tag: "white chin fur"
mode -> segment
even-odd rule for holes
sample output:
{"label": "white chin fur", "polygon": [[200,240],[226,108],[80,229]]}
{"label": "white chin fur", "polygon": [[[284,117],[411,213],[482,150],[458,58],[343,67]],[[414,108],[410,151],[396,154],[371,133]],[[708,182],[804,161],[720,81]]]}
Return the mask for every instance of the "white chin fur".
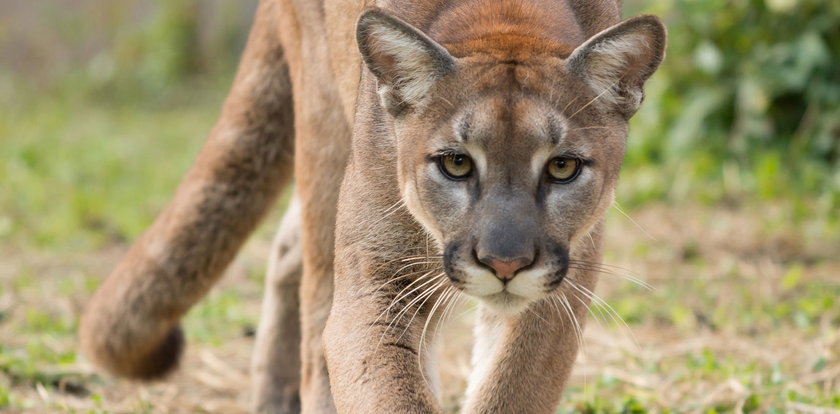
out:
{"label": "white chin fur", "polygon": [[467,278],[464,288],[464,293],[474,297],[484,304],[490,310],[498,314],[506,316],[513,316],[523,311],[532,303],[540,299],[545,295],[542,280],[546,270],[533,269],[522,272],[505,285],[489,271],[475,267],[468,267],[465,271]]}
{"label": "white chin fur", "polygon": [[524,311],[533,301],[529,299],[504,291],[488,297],[487,296],[478,298],[489,310],[500,315],[509,317],[514,316]]}

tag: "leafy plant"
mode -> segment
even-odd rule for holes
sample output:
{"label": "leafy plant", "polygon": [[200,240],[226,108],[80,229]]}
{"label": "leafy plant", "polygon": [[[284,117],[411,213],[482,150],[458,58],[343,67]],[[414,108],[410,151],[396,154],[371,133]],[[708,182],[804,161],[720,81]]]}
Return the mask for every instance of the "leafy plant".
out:
{"label": "leafy plant", "polygon": [[[694,196],[711,201],[745,193],[765,198],[781,198],[797,192],[825,196],[823,211],[840,206],[840,74],[838,56],[840,49],[840,7],[833,0],[746,0],[724,1],[673,0],[656,4],[650,11],[663,16],[669,28],[668,57],[649,84],[647,101],[634,122],[629,143],[628,160],[629,168],[660,163],[669,171],[636,200],[659,196]],[[672,172],[684,178],[673,180]]]}

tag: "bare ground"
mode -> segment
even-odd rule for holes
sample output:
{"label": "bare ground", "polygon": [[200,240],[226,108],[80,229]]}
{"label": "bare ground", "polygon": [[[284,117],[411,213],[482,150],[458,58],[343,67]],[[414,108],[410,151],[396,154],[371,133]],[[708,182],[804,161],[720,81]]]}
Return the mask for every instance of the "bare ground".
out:
{"label": "bare ground", "polygon": [[[605,275],[597,291],[626,322],[626,326],[598,308],[592,310],[583,348],[560,411],[617,412],[630,406],[653,412],[773,412],[840,413],[840,308],[834,299],[840,294],[840,262],[837,235],[826,234],[818,221],[793,224],[782,210],[685,206],[677,208],[655,205],[631,213],[632,219],[613,213],[609,221],[605,262],[622,269],[616,273],[635,275],[654,287],[648,292],[616,275]],[[248,367],[261,294],[259,279],[271,232],[263,231],[248,246],[217,288],[187,317],[188,348],[180,369],[162,383],[142,384],[97,375],[85,361],[75,356],[75,323],[89,293],[121,256],[125,245],[87,254],[52,254],[4,247],[0,273],[0,389],[7,388],[6,405],[0,393],[0,412],[204,412],[245,413],[248,406]],[[445,407],[455,412],[469,370],[470,312],[465,312],[445,331],[440,365]]]}

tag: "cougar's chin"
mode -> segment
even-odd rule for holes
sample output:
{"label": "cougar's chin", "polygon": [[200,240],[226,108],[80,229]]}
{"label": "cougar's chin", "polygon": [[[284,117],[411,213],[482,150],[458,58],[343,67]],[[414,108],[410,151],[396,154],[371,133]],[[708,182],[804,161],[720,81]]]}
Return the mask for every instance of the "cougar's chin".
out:
{"label": "cougar's chin", "polygon": [[534,300],[517,295],[505,290],[492,295],[478,298],[482,304],[483,304],[492,311],[504,316],[514,316],[524,311]]}

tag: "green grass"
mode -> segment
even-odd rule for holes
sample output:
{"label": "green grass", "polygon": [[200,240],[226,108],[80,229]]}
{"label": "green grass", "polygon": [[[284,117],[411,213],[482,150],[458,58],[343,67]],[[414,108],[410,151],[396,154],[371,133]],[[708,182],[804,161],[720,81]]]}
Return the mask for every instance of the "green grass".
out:
{"label": "green grass", "polygon": [[[836,192],[821,192],[797,182],[822,173],[819,166],[798,168],[796,177],[785,175],[785,162],[776,152],[757,153],[753,169],[700,152],[682,162],[672,159],[655,164],[636,145],[646,145],[633,135],[617,199],[644,231],[615,211],[610,213],[606,261],[630,269],[656,287],[650,292],[626,282],[605,280],[598,290],[632,330],[632,335],[602,309],[593,308],[587,333],[588,357],[571,380],[560,413],[727,412],[783,413],[805,406],[840,409],[840,282],[836,246],[840,244]],[[77,318],[86,300],[129,243],[147,227],[169,198],[215,120],[227,87],[227,80],[190,82],[150,93],[129,85],[111,95],[103,84],[91,86],[83,79],[41,88],[4,77],[0,85],[0,145],[0,252],[9,257],[0,272],[0,411],[65,412],[87,413],[245,410],[247,365],[253,340],[245,335],[257,324],[262,268],[273,221],[260,229],[230,276],[189,314],[184,323],[191,346],[182,374],[162,384],[141,386],[93,374],[76,353]],[[202,359],[209,351],[240,377],[203,381],[210,369]],[[645,115],[641,114],[633,130],[644,132]],[[179,398],[168,397],[171,386],[179,390]],[[466,336],[452,340],[465,346]]]}
{"label": "green grass", "polygon": [[0,195],[0,236],[23,245],[52,250],[87,250],[130,239],[138,235],[166,202],[182,174],[189,166],[206,134],[212,126],[224,95],[225,87],[215,83],[205,82],[171,91],[164,95],[175,102],[132,102],[130,96],[119,99],[104,99],[60,89],[44,91],[19,85],[10,95],[2,95],[4,111],[0,114],[0,136],[4,137],[0,152],[0,178],[4,188]]}
{"label": "green grass", "polygon": [[[702,2],[687,0],[657,2],[625,1],[627,14],[651,12],[664,17],[671,33],[667,60],[646,87],[646,102],[633,121],[617,201],[639,226],[611,210],[605,262],[627,268],[656,287],[651,292],[606,275],[598,291],[629,326],[625,329],[602,309],[593,308],[586,336],[587,356],[577,366],[559,411],[564,413],[723,412],[779,413],[840,411],[840,260],[840,157],[837,150],[840,84],[836,63],[838,9],[831,0]],[[264,259],[276,216],[258,231],[227,278],[187,315],[184,325],[191,344],[181,373],[160,384],[139,385],[94,374],[76,352],[76,322],[86,300],[128,246],[165,205],[217,116],[245,30],[226,12],[211,55],[195,54],[201,18],[189,0],[156,5],[148,20],[127,21],[133,10],[121,4],[99,5],[97,20],[84,13],[43,9],[36,29],[12,37],[0,30],[3,42],[27,39],[33,55],[51,55],[49,47],[74,47],[114,40],[90,59],[53,60],[23,77],[10,75],[0,66],[0,305],[0,411],[96,413],[137,412],[242,412],[247,405],[247,367],[253,341],[244,334],[256,325]],[[469,339],[462,329],[446,343],[465,354]],[[448,407],[457,407],[460,388],[450,386],[445,397]],[[188,79],[195,72],[227,71],[219,78]],[[214,371],[220,360],[234,376]],[[451,383],[463,384],[457,368]],[[442,368],[459,366],[456,359]]]}

